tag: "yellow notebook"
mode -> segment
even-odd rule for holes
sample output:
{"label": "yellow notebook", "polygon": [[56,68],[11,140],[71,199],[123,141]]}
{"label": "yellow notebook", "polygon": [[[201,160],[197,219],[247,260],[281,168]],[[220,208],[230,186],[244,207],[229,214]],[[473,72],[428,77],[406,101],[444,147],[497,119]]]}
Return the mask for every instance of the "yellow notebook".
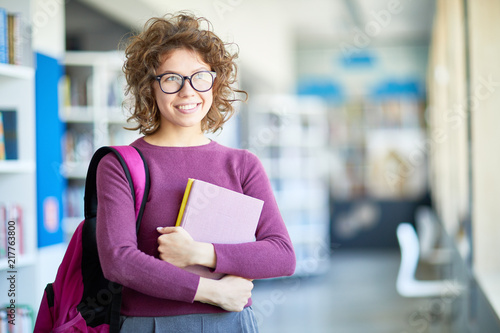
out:
{"label": "yellow notebook", "polygon": [[180,226],[181,224],[182,218],[184,214],[185,209],[189,196],[194,179],[190,178],[189,177],[186,187],[185,191],[181,204],[178,216],[176,222],[176,226]]}

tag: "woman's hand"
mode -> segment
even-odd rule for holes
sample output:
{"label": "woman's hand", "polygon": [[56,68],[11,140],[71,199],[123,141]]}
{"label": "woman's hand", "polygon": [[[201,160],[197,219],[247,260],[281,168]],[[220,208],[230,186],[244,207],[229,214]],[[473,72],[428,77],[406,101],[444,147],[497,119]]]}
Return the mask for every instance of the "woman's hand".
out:
{"label": "woman's hand", "polygon": [[215,250],[212,244],[198,242],[194,241],[187,231],[181,227],[160,227],[156,229],[161,234],[158,238],[158,248],[160,259],[161,259],[174,265],[181,268],[192,265],[202,265],[211,268],[215,268],[216,262]]}
{"label": "woman's hand", "polygon": [[168,262],[178,267],[183,268],[192,264],[192,256],[193,246],[195,242],[186,230],[181,227],[160,227],[156,229],[161,234],[158,238],[158,250],[160,259]]}
{"label": "woman's hand", "polygon": [[251,296],[251,291],[253,288],[252,280],[232,275],[227,275],[219,280],[213,280],[204,278],[200,278],[197,292],[194,300],[218,306],[228,311],[239,312],[243,310],[248,301]]}

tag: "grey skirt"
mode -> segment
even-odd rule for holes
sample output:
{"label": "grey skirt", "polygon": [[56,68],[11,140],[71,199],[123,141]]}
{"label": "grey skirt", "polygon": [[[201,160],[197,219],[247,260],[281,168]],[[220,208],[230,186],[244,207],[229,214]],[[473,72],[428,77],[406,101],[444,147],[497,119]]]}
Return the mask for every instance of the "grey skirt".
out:
{"label": "grey skirt", "polygon": [[225,333],[229,332],[234,333],[258,333],[257,323],[252,308],[248,307],[240,312],[233,312],[209,314],[194,314],[164,317],[130,317],[122,316],[120,333],[175,333],[179,332],[186,333]]}

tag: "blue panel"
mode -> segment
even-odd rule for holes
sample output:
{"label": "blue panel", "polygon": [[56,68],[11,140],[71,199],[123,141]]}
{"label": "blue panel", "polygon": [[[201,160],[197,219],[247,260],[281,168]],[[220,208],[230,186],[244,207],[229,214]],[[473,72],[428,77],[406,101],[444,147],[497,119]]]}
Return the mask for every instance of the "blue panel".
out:
{"label": "blue panel", "polygon": [[36,100],[36,154],[37,176],[37,214],[38,236],[38,246],[42,247],[63,242],[62,218],[63,214],[62,194],[66,185],[66,181],[59,171],[62,161],[61,139],[63,135],[64,125],[59,118],[59,109],[58,86],[60,78],[63,72],[63,68],[57,59],[38,53],[36,57],[35,92]]}
{"label": "blue panel", "polygon": [[341,56],[341,63],[342,67],[352,69],[365,69],[373,67],[375,64],[375,57],[371,53],[366,52],[356,53],[347,56]]}
{"label": "blue panel", "polygon": [[321,97],[331,102],[341,102],[344,97],[344,93],[341,85],[329,80],[322,78],[314,78],[304,79],[302,78],[298,80],[298,85],[297,89],[299,95],[313,95]]}
{"label": "blue panel", "polygon": [[373,99],[379,99],[399,97],[413,97],[420,98],[424,97],[424,84],[417,79],[408,79],[406,80],[387,80],[379,84],[373,88],[371,94]]}

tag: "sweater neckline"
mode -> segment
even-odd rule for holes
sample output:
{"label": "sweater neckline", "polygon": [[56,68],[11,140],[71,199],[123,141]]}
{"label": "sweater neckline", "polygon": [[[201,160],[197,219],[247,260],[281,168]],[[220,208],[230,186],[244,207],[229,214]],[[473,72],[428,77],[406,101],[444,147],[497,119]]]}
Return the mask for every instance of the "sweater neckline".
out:
{"label": "sweater neckline", "polygon": [[210,142],[205,144],[192,146],[161,146],[152,144],[145,141],[144,136],[135,141],[134,143],[138,143],[139,145],[144,146],[148,148],[160,149],[177,150],[186,150],[199,149],[203,149],[210,148],[217,144],[214,140],[210,139]]}

